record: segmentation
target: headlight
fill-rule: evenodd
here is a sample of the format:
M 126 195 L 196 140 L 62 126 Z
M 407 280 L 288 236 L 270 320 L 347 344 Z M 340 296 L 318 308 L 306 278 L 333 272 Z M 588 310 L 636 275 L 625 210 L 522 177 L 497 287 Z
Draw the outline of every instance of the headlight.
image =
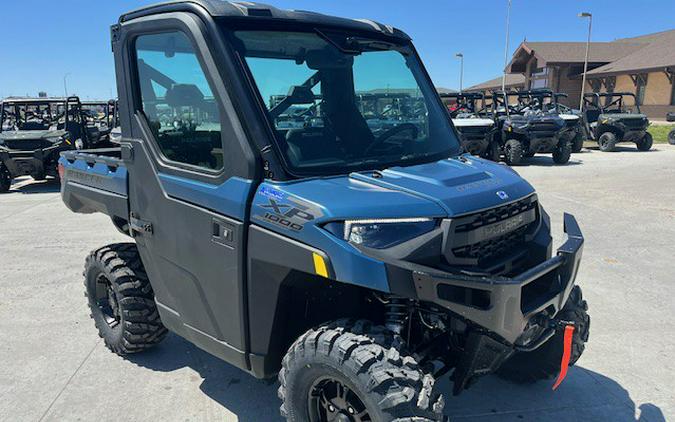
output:
M 409 218 L 405 219 L 377 219 L 347 220 L 343 222 L 335 222 L 327 224 L 324 228 L 337 236 L 342 238 L 350 243 L 376 249 L 383 249 L 388 248 L 412 239 L 433 230 L 436 226 L 436 220 L 429 218 Z

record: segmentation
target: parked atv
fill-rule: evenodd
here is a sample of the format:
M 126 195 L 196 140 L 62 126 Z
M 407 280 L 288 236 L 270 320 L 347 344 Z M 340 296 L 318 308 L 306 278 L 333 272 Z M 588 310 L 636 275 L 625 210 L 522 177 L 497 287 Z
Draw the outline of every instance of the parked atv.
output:
M 532 110 L 555 114 L 564 120 L 565 126 L 561 136 L 569 142 L 572 148 L 572 153 L 579 153 L 583 147 L 584 137 L 584 133 L 581 114 L 578 110 L 573 110 L 563 104 L 559 103 L 561 98 L 567 98 L 567 94 L 563 93 L 554 93 L 551 89 L 544 88 L 518 92 L 518 99 L 521 112 Z
M 555 113 L 544 111 L 535 107 L 528 107 L 517 101 L 519 94 L 515 92 L 505 93 L 499 92 L 492 95 L 492 112 L 498 131 L 498 138 L 506 163 L 510 165 L 520 165 L 524 158 L 533 156 L 538 153 L 551 153 L 555 164 L 565 164 L 569 161 L 572 150 L 571 144 L 565 135 L 565 121 Z
M 584 94 L 584 113 L 588 131 L 597 143 L 601 151 L 606 152 L 614 151 L 617 143 L 624 142 L 634 142 L 640 151 L 647 151 L 651 149 L 653 142 L 652 135 L 646 131 L 650 123 L 646 115 L 641 113 L 637 99 L 633 93 L 625 92 L 617 93 L 590 93 Z M 632 98 L 635 109 L 628 109 L 624 100 L 627 96 Z
M 669 132 L 668 136 L 668 140 L 669 144 L 674 145 L 675 145 L 675 128 L 674 128 Z M 667 116 L 666 120 L 669 122 L 675 122 L 675 113 L 671 112 L 667 114 Z
M 496 128 L 493 119 L 486 117 L 485 98 L 483 94 L 475 93 L 449 93 L 440 95 L 448 108 L 454 125 L 459 132 L 463 149 L 473 155 L 492 160 L 493 161 L 499 161 L 500 157 L 500 147 L 496 137 Z
M 574 216 L 564 214 L 565 242 L 552 257 L 550 220 L 531 185 L 509 168 L 462 152 L 456 131 L 408 35 L 397 29 L 371 21 L 342 19 L 309 12 L 281 10 L 261 4 L 187 0 L 146 7 L 122 16 L 111 32 L 117 74 L 122 135 L 119 149 L 63 152 L 60 162 L 63 172 L 62 199 L 71 210 L 81 213 L 105 212 L 132 243 L 113 244 L 94 250 L 85 261 L 85 290 L 94 323 L 109 350 L 121 355 L 145 351 L 161 341 L 169 329 L 201 348 L 259 378 L 278 376 L 281 413 L 288 421 L 437 421 L 443 417 L 444 400 L 434 381 L 450 371 L 455 393 L 460 393 L 484 375 L 496 372 L 510 380 L 561 379 L 583 353 L 590 321 L 580 288 L 575 283 L 585 242 Z M 364 91 L 409 94 L 392 112 L 393 127 L 383 130 L 370 126 L 356 99 Z M 281 116 L 297 104 L 316 110 L 310 125 L 288 128 Z M 276 94 L 285 96 L 272 107 L 269 99 Z
M 86 130 L 79 99 L 75 97 L 68 98 L 17 98 L 4 100 L 0 105 L 0 192 L 5 192 L 9 190 L 13 178 L 28 174 L 36 180 L 42 180 L 49 176 L 58 178 L 57 165 L 60 151 L 86 147 L 89 134 Z

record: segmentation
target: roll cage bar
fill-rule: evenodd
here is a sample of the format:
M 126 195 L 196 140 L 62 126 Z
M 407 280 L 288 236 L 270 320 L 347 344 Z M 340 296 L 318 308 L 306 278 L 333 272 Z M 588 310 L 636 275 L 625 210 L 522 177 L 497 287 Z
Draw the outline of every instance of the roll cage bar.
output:
M 486 97 L 483 93 L 442 93 L 444 94 L 439 94 L 442 99 L 455 99 L 457 106 L 454 110 L 450 111 L 451 117 L 455 117 L 461 110 L 466 110 L 470 113 L 477 114 L 485 113 L 487 108 L 485 103 Z M 476 106 L 480 99 L 480 108 Z
M 624 106 L 623 97 L 628 96 L 633 97 L 635 106 L 639 114 L 641 112 L 640 107 L 636 99 L 637 99 L 635 94 L 630 92 L 619 92 L 609 93 L 603 92 L 605 93 L 588 93 L 584 94 L 584 107 L 587 108 L 599 109 L 603 113 L 615 106 L 620 111 L 624 111 Z M 601 98 L 605 99 L 604 104 L 600 100 Z

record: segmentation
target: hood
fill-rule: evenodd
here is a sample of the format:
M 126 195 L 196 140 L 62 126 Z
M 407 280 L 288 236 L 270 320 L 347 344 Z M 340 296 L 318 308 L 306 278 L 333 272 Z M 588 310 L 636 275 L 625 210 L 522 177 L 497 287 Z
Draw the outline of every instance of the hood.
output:
M 0 141 L 20 141 L 27 140 L 25 141 L 46 140 L 52 142 L 56 142 L 56 138 L 61 138 L 68 132 L 64 130 L 29 130 L 25 131 L 4 131 L 0 132 Z
M 572 114 L 559 114 L 560 118 L 561 118 L 566 121 L 574 121 L 579 120 L 580 117 L 578 115 Z
M 597 120 L 608 119 L 612 120 L 635 119 L 642 119 L 647 120 L 647 116 L 645 114 L 637 113 L 604 113 L 599 116 Z
M 338 177 L 309 179 L 278 184 L 267 182 L 261 185 L 254 201 L 254 214 L 268 212 L 270 200 L 287 204 L 300 204 L 300 209 L 310 210 L 316 218 L 315 223 L 337 219 L 433 217 L 451 217 L 501 205 L 524 197 L 534 192 L 533 187 L 509 167 L 465 154 L 460 157 L 443 160 L 437 162 L 407 167 L 395 167 L 381 171 L 360 172 Z
M 459 118 L 451 119 L 455 127 L 478 127 L 476 126 L 485 127 L 489 127 L 494 125 L 494 121 L 491 119 L 479 118 L 470 118 Z

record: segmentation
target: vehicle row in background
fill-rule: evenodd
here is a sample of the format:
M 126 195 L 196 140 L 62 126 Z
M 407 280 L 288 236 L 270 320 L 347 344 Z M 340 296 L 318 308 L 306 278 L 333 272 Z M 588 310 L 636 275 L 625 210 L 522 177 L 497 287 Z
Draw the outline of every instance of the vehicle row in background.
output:
M 525 157 L 531 157 L 538 153 L 551 153 L 555 164 L 564 164 L 569 161 L 573 143 L 580 151 L 582 142 L 580 121 L 579 116 L 560 110 L 557 99 L 565 94 L 555 94 L 549 90 L 516 92 L 497 92 L 490 96 L 475 93 L 441 94 L 444 100 L 450 102 L 448 106 L 455 127 L 460 133 L 464 149 L 472 154 L 497 161 L 503 156 L 508 165 L 519 165 Z
M 109 102 L 81 102 L 77 95 L 65 98 L 13 98 L 3 100 L 0 104 L 0 193 L 9 190 L 13 178 L 29 175 L 36 180 L 42 180 L 49 176 L 58 178 L 57 163 L 60 151 L 88 148 L 98 148 L 106 146 L 109 136 L 109 126 L 112 122 Z

